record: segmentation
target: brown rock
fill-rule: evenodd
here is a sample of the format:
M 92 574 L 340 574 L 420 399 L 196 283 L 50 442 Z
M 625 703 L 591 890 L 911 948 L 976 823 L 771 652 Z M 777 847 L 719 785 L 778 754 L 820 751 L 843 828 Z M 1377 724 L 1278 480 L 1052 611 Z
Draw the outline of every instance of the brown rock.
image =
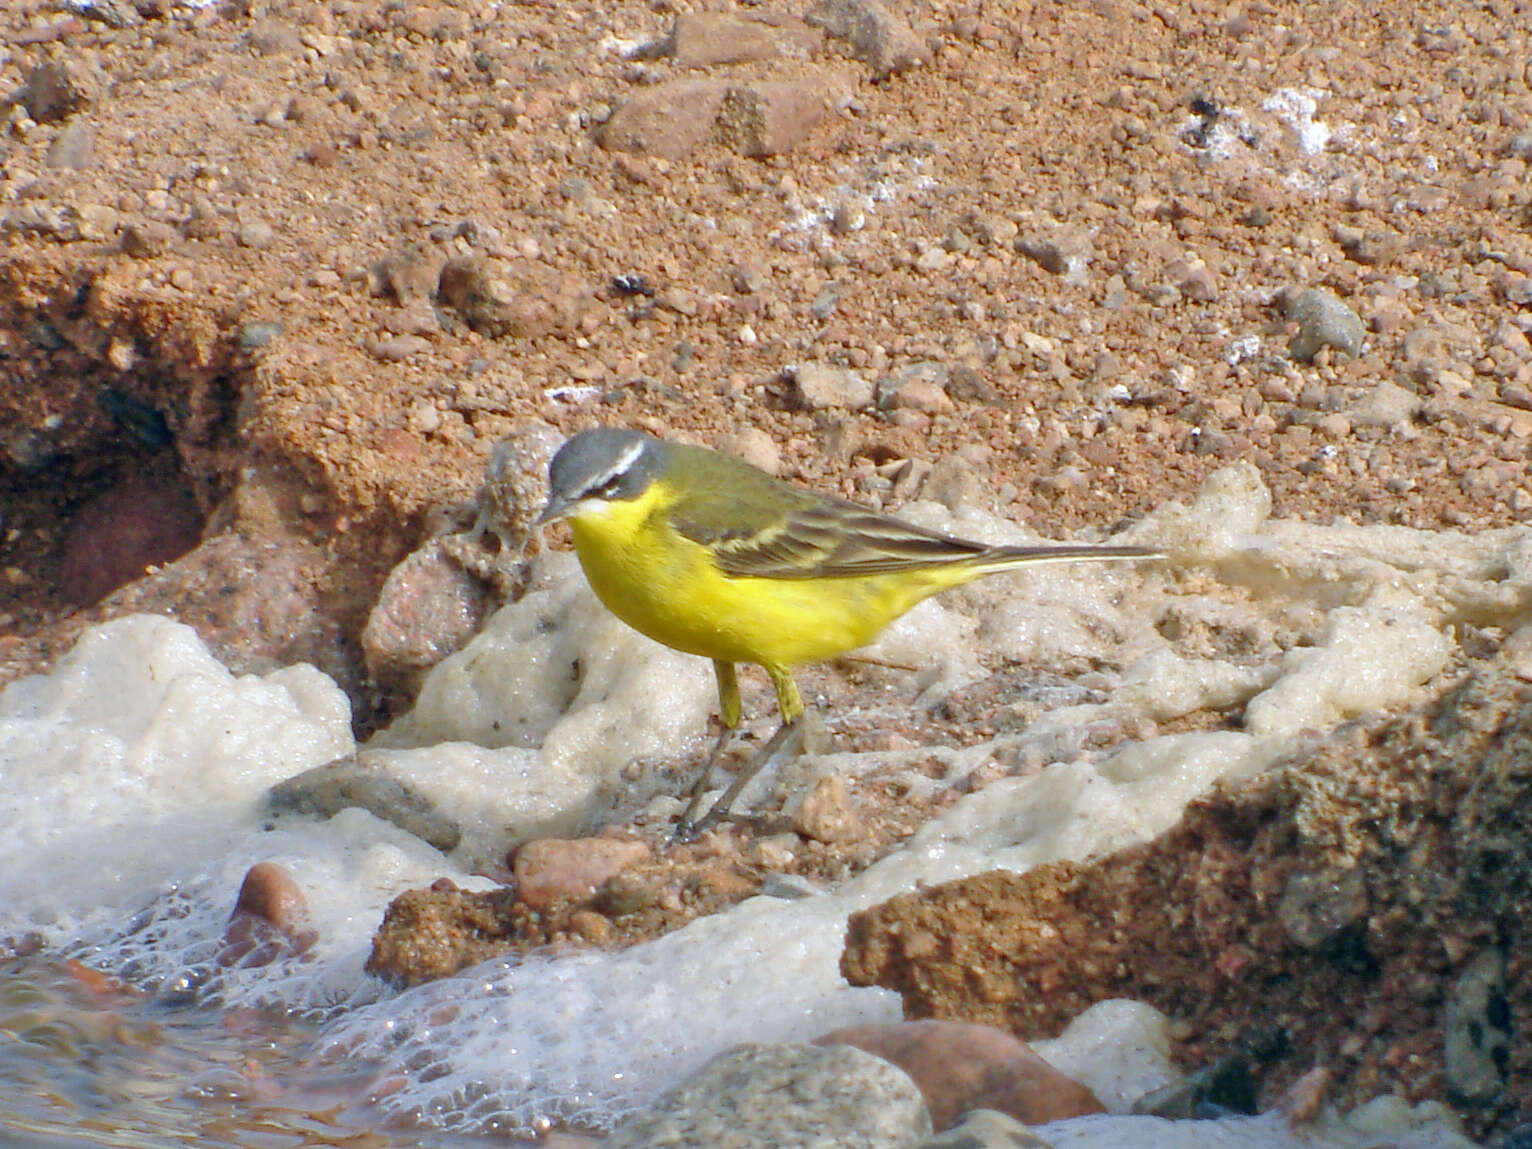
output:
M 823 45 L 823 33 L 791 17 L 764 13 L 739 15 L 720 12 L 693 12 L 679 14 L 663 49 L 680 67 L 691 68 L 783 58 L 808 58 Z
M 508 950 L 515 927 L 515 895 L 512 889 L 502 888 L 482 893 L 462 890 L 444 878 L 428 889 L 406 891 L 391 902 L 374 937 L 366 971 L 409 986 L 448 976 Z
M 73 604 L 91 605 L 114 590 L 143 576 L 149 567 L 175 560 L 198 544 L 202 527 L 202 515 L 190 492 L 173 480 L 134 476 L 92 498 L 76 515 L 68 529 L 60 569 L 61 590 Z
M 742 155 L 756 157 L 786 152 L 802 142 L 822 120 L 846 101 L 845 87 L 829 76 L 810 74 L 794 80 L 762 82 L 746 86 L 730 86 L 718 116 L 717 127 L 719 137 L 733 150 Z
M 904 21 L 876 0 L 818 0 L 804 16 L 808 24 L 824 28 L 830 35 L 846 41 L 856 56 L 871 66 L 878 78 L 923 64 L 930 57 L 926 45 Z
M 532 909 L 545 909 L 557 900 L 589 898 L 605 881 L 649 858 L 649 846 L 642 841 L 614 838 L 590 838 L 573 840 L 545 839 L 528 842 L 517 849 L 513 864 L 518 890 L 518 900 Z
M 423 674 L 448 655 L 462 648 L 478 631 L 484 619 L 487 603 L 487 587 L 448 555 L 440 538 L 433 538 L 409 556 L 390 573 L 361 635 L 363 655 L 370 674 L 381 686 L 413 694 Z
M 986 1025 L 944 1021 L 919 1021 L 883 1025 L 871 1024 L 834 1030 L 816 1039 L 815 1045 L 847 1044 L 888 1060 L 908 1073 L 918 1085 L 930 1111 L 933 1129 L 938 1132 L 950 1127 L 959 1116 L 972 1109 L 991 1109 L 1006 1113 L 1025 1124 L 1039 1124 L 1105 1111 L 1090 1089 L 1059 1072 L 1011 1034 Z
M 437 291 L 440 302 L 457 310 L 472 329 L 495 338 L 536 338 L 548 335 L 565 335 L 575 333 L 589 305 L 589 295 L 577 280 L 546 265 L 528 260 L 511 261 L 477 256 L 464 256 L 448 260 L 441 272 Z
M 730 87 L 726 80 L 672 80 L 639 90 L 616 109 L 598 133 L 598 143 L 609 150 L 653 155 L 672 160 L 682 159 L 709 138 Z
M 65 119 L 91 102 L 91 96 L 76 72 L 62 64 L 48 61 L 35 67 L 29 72 L 20 93 L 20 100 L 31 119 L 39 123 L 57 122 Z
M 306 952 L 317 939 L 317 932 L 303 928 L 310 913 L 301 888 L 285 868 L 274 862 L 260 862 L 251 867 L 244 879 L 224 934 L 224 945 L 217 958 L 220 965 L 265 965 L 282 957 Z
M 1440 1035 L 1447 991 L 1482 953 L 1520 953 L 1532 915 L 1532 895 L 1523 876 L 1532 866 L 1532 688 L 1508 666 L 1493 667 L 1429 705 L 1399 717 L 1347 725 L 1286 765 L 1192 803 L 1178 825 L 1156 840 L 1089 863 L 1053 862 L 1020 874 L 994 872 L 895 898 L 851 918 L 841 970 L 853 985 L 878 984 L 901 991 L 907 1016 L 964 1018 L 999 1025 L 1020 1035 L 1053 1033 L 1095 1001 L 1124 996 L 1146 1001 L 1179 1020 L 1182 1062 L 1208 1065 L 1231 1053 L 1259 1017 L 1259 1033 L 1284 1032 L 1293 1042 L 1263 1068 L 1262 1104 L 1270 1104 L 1315 1063 L 1335 1070 L 1334 1102 L 1344 1108 L 1388 1090 L 1420 1098 L 1451 1071 Z M 1532 1051 L 1517 1045 L 1497 1064 L 1499 1104 L 1524 1107 L 1532 1096 Z M 1532 1009 L 1532 979 L 1524 962 L 1503 988 L 1499 1016 Z
M 803 836 L 827 844 L 853 842 L 865 836 L 865 827 L 840 778 L 834 774 L 820 779 L 804 798 L 793 817 L 793 829 Z

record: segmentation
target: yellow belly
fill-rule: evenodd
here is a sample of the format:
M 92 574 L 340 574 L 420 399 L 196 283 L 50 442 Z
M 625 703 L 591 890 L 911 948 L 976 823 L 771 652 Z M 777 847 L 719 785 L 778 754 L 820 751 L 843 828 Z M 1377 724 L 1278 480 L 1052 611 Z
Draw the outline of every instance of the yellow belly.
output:
M 715 567 L 706 549 L 667 529 L 648 529 L 634 507 L 621 513 L 581 516 L 570 521 L 577 552 L 590 585 L 606 606 L 633 628 L 673 648 L 727 662 L 751 662 L 785 668 L 834 657 L 870 642 L 890 622 L 929 595 L 974 576 L 953 569 L 838 579 L 797 580 L 723 576 Z

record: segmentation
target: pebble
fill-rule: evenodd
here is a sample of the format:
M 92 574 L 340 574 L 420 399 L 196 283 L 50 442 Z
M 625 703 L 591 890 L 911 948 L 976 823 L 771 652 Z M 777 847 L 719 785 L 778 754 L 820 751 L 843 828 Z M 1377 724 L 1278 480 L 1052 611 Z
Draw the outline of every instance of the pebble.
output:
M 780 449 L 775 439 L 767 432 L 759 428 L 748 428 L 726 435 L 717 445 L 719 452 L 741 460 L 769 474 L 776 475 L 780 473 L 782 461 Z
M 1071 283 L 1083 282 L 1086 269 L 1094 257 L 1094 247 L 1088 233 L 1073 225 L 1061 224 L 1053 221 L 1041 222 L 1033 220 L 1016 240 L 1014 245 L 1017 252 L 1032 260 L 1051 273 L 1063 276 Z
M 1287 317 L 1299 325 L 1299 331 L 1287 348 L 1291 357 L 1301 362 L 1309 362 L 1325 347 L 1333 348 L 1355 359 L 1362 353 L 1366 327 L 1356 311 L 1326 289 L 1307 289 L 1288 302 L 1285 309 Z
M 370 675 L 384 688 L 413 695 L 426 671 L 462 647 L 478 632 L 488 610 L 488 598 L 484 584 L 450 556 L 441 538 L 432 538 L 396 565 L 387 577 L 361 635 L 362 652 Z
M 866 830 L 855 804 L 851 800 L 841 779 L 834 774 L 822 777 L 802 800 L 792 818 L 793 829 L 803 837 L 828 844 L 847 843 L 859 840 L 866 836 Z
M 925 1099 L 935 1131 L 947 1129 L 965 1112 L 977 1108 L 997 1110 L 1030 1125 L 1105 1111 L 1090 1089 L 1061 1073 L 1014 1036 L 992 1026 L 956 1021 L 928 1020 L 879 1025 L 871 1024 L 838 1029 L 816 1039 L 816 1044 L 846 1044 L 887 1059 L 913 1077 Z
M 649 858 L 650 850 L 647 844 L 637 840 L 617 838 L 585 838 L 581 839 L 539 839 L 522 844 L 515 852 L 512 866 L 517 882 L 517 900 L 533 909 L 545 910 L 558 900 L 590 898 L 603 883 Z
M 752 13 L 690 12 L 678 16 L 667 39 L 660 48 L 682 68 L 693 68 L 785 58 L 807 58 L 823 48 L 823 33 L 787 15 L 767 20 Z
M 48 61 L 31 69 L 18 95 L 19 101 L 33 121 L 40 124 L 62 121 L 90 103 L 91 97 L 75 71 L 62 64 Z
M 284 956 L 306 952 L 318 938 L 317 931 L 304 928 L 309 918 L 309 908 L 302 890 L 290 872 L 276 862 L 264 861 L 251 866 L 245 876 L 223 935 L 223 945 L 217 956 L 218 964 L 225 967 L 266 965 Z
M 876 390 L 878 407 L 883 410 L 907 409 L 934 414 L 953 411 L 955 406 L 946 390 L 950 372 L 944 363 L 927 361 L 902 366 L 878 381 Z
M 65 536 L 59 571 L 60 590 L 71 603 L 82 606 L 93 604 L 113 591 L 143 576 L 149 567 L 170 562 L 194 548 L 200 540 L 204 518 L 191 494 L 181 485 L 145 477 L 133 477 L 91 498 L 72 518 Z
M 406 334 L 388 338 L 367 340 L 365 346 L 374 357 L 385 362 L 399 362 L 430 350 L 431 344 L 429 340 L 418 335 Z
M 847 42 L 855 55 L 869 65 L 880 80 L 896 72 L 918 67 L 930 59 L 927 46 L 904 20 L 876 0 L 817 0 L 803 16 L 807 23 L 822 28 L 832 36 Z
M 472 255 L 449 259 L 441 270 L 437 291 L 440 302 L 456 310 L 473 330 L 494 338 L 536 338 L 549 335 L 569 335 L 577 332 L 590 304 L 590 295 L 574 277 L 529 259 L 515 261 Z
M 95 161 L 95 131 L 89 122 L 81 117 L 64 124 L 50 146 L 44 160 L 45 166 L 55 169 L 84 170 L 93 166 Z
M 835 76 L 811 73 L 791 80 L 771 80 L 730 86 L 716 119 L 716 134 L 732 150 L 743 156 L 760 157 L 789 152 L 807 139 L 820 122 L 849 100 L 849 93 Z
M 289 813 L 329 818 L 347 808 L 361 808 L 409 833 L 446 854 L 461 842 L 461 830 L 455 822 L 436 811 L 433 805 L 390 774 L 388 752 L 362 750 L 302 772 L 271 787 L 267 796 L 268 808 L 274 813 Z
M 605 1149 L 648 1149 L 662 1145 L 672 1149 L 805 1149 L 887 1149 L 914 1144 L 931 1135 L 931 1122 L 918 1089 L 907 1075 L 883 1059 L 846 1046 L 744 1044 L 714 1059 L 681 1085 L 665 1094 L 646 1112 L 619 1126 L 604 1144 Z
M 797 403 L 808 410 L 835 409 L 859 409 L 871 405 L 877 392 L 874 383 L 852 369 L 821 361 L 802 363 L 790 369 Z

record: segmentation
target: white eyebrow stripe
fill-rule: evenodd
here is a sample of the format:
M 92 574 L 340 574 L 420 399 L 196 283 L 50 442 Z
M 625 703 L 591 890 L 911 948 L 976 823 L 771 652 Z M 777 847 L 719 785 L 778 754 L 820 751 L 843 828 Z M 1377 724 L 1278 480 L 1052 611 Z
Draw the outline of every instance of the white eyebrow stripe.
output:
M 644 450 L 645 444 L 641 441 L 633 443 L 622 452 L 609 468 L 590 479 L 584 486 L 583 494 L 598 490 L 612 480 L 625 473 L 637 460 Z

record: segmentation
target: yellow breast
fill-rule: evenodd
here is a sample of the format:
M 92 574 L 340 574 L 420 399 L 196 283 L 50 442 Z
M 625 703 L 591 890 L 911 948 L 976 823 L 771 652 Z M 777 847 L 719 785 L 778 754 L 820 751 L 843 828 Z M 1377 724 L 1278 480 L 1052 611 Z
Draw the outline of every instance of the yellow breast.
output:
M 574 514 L 570 521 L 577 552 L 590 586 L 607 607 L 635 629 L 673 648 L 727 662 L 753 662 L 785 668 L 834 657 L 870 642 L 884 626 L 927 596 L 975 576 L 954 569 L 835 579 L 775 579 L 724 576 L 716 567 L 707 548 L 680 535 L 666 522 L 663 497 L 655 487 L 636 500 L 598 504 Z

